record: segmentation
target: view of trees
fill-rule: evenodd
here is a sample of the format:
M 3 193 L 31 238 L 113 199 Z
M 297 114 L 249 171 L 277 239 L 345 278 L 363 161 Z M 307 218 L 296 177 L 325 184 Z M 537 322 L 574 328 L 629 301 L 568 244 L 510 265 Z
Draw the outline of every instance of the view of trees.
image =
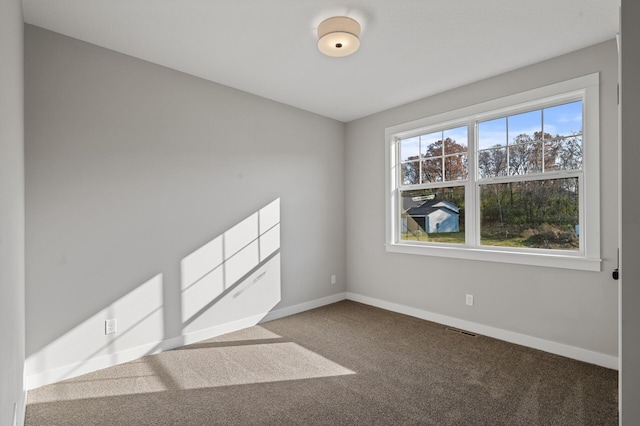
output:
M 481 243 L 487 245 L 516 246 L 573 250 L 578 249 L 579 198 L 578 189 L 578 178 L 545 178 L 544 174 L 549 172 L 578 170 L 582 169 L 582 135 L 575 133 L 563 136 L 535 131 L 532 135 L 520 134 L 507 146 L 497 144 L 478 152 L 478 175 L 480 182 Z M 408 156 L 402 164 L 402 180 L 405 185 L 467 179 L 467 148 L 454 140 L 447 138 L 428 145 L 421 155 Z M 414 198 L 421 195 L 453 202 L 464 210 L 464 191 L 457 190 L 453 187 L 415 191 L 403 191 L 403 197 L 410 195 Z M 529 175 L 533 173 L 541 174 L 533 180 L 483 184 L 482 180 L 490 177 Z M 464 243 L 464 233 L 459 233 L 459 237 Z
M 444 155 L 443 152 L 443 141 L 439 140 L 427 146 L 424 154 L 408 156 L 407 161 L 402 166 L 402 177 L 404 184 L 432 183 L 434 182 L 462 180 L 467 179 L 467 147 L 458 143 L 450 138 L 444 139 Z
M 542 132 L 535 132 L 533 136 L 522 134 L 517 136 L 509 146 L 499 145 L 478 152 L 478 168 L 480 178 L 514 175 L 520 175 L 561 170 L 579 170 L 582 166 L 582 139 L 580 134 L 575 134 L 568 136 L 555 136 L 545 133 L 542 139 Z M 543 156 L 544 158 L 544 170 L 543 167 Z
M 578 178 L 558 179 L 538 180 L 481 185 L 481 243 L 487 245 L 502 245 L 523 246 L 539 248 L 570 249 L 578 249 L 578 237 L 576 226 L 579 222 Z

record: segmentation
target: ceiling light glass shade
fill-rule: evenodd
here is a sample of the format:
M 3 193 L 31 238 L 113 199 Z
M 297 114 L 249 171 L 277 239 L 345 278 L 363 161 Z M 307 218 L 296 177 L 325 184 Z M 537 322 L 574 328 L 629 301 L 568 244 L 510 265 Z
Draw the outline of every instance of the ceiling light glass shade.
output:
M 347 56 L 357 51 L 360 45 L 359 34 L 360 36 L 360 26 L 358 22 L 348 17 L 335 17 L 324 20 L 318 27 L 318 47 L 321 52 L 327 56 L 338 57 Z

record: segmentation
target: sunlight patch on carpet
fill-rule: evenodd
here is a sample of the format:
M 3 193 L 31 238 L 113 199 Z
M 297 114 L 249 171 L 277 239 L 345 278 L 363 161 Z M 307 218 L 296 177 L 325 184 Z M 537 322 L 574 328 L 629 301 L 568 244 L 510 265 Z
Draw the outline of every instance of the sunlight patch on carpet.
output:
M 58 401 L 108 397 L 205 388 L 320 378 L 355 374 L 355 372 L 293 342 L 284 342 L 273 338 L 269 331 L 257 335 L 251 334 L 252 340 L 245 340 L 246 344 L 237 345 L 238 341 L 232 338 L 226 342 L 212 339 L 207 341 L 217 346 L 200 348 L 196 345 L 162 353 L 46 386 L 29 392 L 29 403 L 34 404 Z

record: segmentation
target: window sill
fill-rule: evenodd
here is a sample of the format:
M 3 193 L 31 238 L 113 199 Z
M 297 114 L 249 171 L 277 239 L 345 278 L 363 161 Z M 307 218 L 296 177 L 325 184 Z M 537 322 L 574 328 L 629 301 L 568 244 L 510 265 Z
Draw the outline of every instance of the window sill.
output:
M 481 248 L 459 247 L 448 245 L 438 245 L 428 246 L 412 244 L 395 243 L 386 245 L 386 251 L 396 253 L 411 254 L 450 258 L 504 263 L 578 270 L 597 272 L 601 271 L 601 258 L 588 258 L 579 254 L 519 252 L 502 250 L 498 248 Z

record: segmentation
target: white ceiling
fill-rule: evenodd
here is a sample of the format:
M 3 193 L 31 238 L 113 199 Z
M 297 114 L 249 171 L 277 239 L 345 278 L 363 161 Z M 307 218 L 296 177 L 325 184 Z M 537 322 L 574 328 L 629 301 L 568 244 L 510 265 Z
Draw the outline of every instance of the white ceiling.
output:
M 614 38 L 618 28 L 618 0 L 231 0 L 23 0 L 25 22 L 177 70 L 345 122 L 431 95 Z M 324 18 L 344 14 L 359 21 L 362 27 L 360 50 L 350 57 L 340 58 L 324 57 L 316 48 L 316 28 Z

